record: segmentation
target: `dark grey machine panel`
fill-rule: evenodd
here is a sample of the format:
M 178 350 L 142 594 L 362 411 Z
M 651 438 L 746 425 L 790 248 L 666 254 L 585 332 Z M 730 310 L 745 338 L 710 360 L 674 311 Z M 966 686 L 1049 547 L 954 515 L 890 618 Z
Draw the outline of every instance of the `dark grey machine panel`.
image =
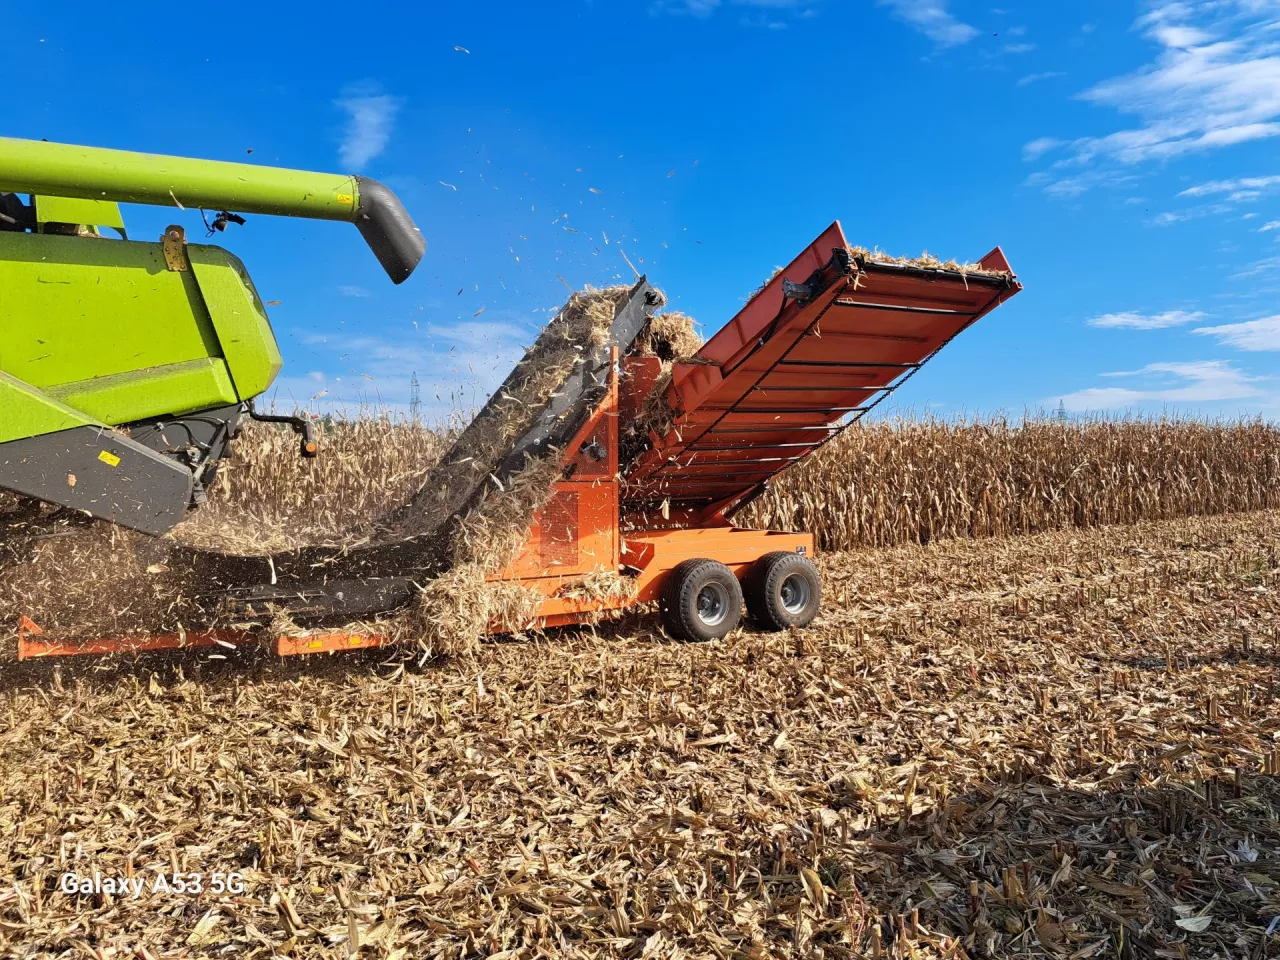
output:
M 0 444 L 0 487 L 20 494 L 83 511 L 95 517 L 152 535 L 164 534 L 183 518 L 191 499 L 193 479 L 189 468 L 113 431 L 90 425 L 59 432 Z

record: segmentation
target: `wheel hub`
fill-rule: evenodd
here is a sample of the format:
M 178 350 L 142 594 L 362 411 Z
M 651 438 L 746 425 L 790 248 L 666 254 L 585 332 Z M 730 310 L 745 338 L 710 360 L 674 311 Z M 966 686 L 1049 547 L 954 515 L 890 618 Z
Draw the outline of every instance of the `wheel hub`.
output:
M 781 605 L 789 614 L 799 615 L 808 607 L 811 597 L 811 589 L 807 578 L 800 574 L 791 574 L 784 579 L 780 588 Z
M 708 627 L 715 627 L 724 621 L 729 613 L 729 605 L 727 591 L 720 583 L 707 583 L 699 592 L 697 598 L 697 614 L 700 621 Z

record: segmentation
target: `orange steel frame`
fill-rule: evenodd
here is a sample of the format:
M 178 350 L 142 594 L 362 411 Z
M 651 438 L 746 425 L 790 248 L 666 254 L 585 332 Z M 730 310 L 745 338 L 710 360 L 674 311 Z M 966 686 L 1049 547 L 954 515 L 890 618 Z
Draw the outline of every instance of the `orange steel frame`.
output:
M 388 641 L 384 636 L 340 631 L 317 631 L 298 636 L 279 636 L 268 638 L 260 631 L 226 629 L 101 638 L 89 640 L 60 641 L 43 638 L 43 630 L 28 617 L 22 616 L 18 626 L 18 660 L 89 654 L 125 654 L 177 649 L 219 647 L 226 649 L 237 649 L 243 646 L 262 645 L 265 639 L 272 640 L 277 654 L 286 655 L 328 652 L 383 646 Z
M 586 623 L 659 598 L 665 576 L 684 560 L 706 557 L 720 560 L 740 575 L 764 554 L 778 550 L 811 555 L 814 541 L 810 535 L 741 529 L 720 518 L 711 518 L 706 526 L 689 529 L 621 529 L 622 485 L 619 474 L 620 407 L 633 416 L 653 382 L 650 358 L 619 360 L 616 349 L 606 393 L 565 452 L 564 478 L 555 483 L 551 500 L 534 516 L 523 553 L 489 580 L 514 581 L 545 595 L 533 626 L 552 627 Z M 37 623 L 23 615 L 18 626 L 18 660 L 85 654 L 128 653 L 191 648 L 267 646 L 282 656 L 374 648 L 390 644 L 387 635 L 326 628 L 296 636 L 273 636 L 262 630 L 223 629 L 65 641 L 46 639 Z M 633 596 L 598 599 L 562 595 L 589 574 L 620 572 L 634 579 Z

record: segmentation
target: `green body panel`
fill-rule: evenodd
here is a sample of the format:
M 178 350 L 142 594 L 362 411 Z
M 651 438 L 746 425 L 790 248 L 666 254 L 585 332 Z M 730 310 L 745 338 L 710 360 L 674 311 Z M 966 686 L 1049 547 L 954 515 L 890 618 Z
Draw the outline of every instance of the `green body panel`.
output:
M 187 246 L 189 270 L 168 270 L 160 244 L 41 234 L 0 233 L 0 371 L 24 385 L 22 404 L 9 409 L 8 395 L 18 389 L 7 380 L 0 424 L 0 441 L 96 422 L 113 425 L 215 409 L 250 399 L 267 389 L 281 368 L 281 358 L 266 313 L 239 260 L 217 246 Z M 68 408 L 80 418 L 67 421 Z
M 56 432 L 80 426 L 93 425 L 92 419 L 45 395 L 4 372 L 0 372 L 0 409 L 4 415 L 0 419 L 0 443 Z
M 117 424 L 158 417 L 197 412 L 213 406 L 226 406 L 239 402 L 226 362 L 216 358 L 204 358 L 48 387 L 43 393 L 104 423 Z
M 0 233 L 0 331 L 0 369 L 38 388 L 219 355 L 215 331 L 190 274 L 167 271 L 159 244 L 75 237 Z
M 191 245 L 187 247 L 190 263 L 236 389 L 241 399 L 249 399 L 267 390 L 282 368 L 282 359 L 265 310 L 248 274 L 240 260 L 221 248 L 207 245 Z
M 71 198 L 43 195 L 35 197 L 36 216 L 39 223 L 81 224 L 99 228 L 106 227 L 124 231 L 124 223 L 118 204 L 112 201 Z
M 286 215 L 354 222 L 359 206 L 359 188 L 355 177 L 228 162 L 203 160 L 0 137 L 0 191 L 187 207 L 211 207 L 249 213 Z

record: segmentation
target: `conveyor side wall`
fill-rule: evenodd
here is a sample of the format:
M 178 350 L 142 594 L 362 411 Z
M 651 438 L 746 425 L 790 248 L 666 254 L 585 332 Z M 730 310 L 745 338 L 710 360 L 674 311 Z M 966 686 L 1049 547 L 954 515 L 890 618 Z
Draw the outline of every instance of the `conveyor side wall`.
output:
M 651 437 L 652 447 L 633 462 L 626 475 L 624 513 L 641 517 L 656 510 L 695 525 L 729 513 L 760 492 L 773 477 L 809 455 L 896 390 L 953 337 L 1021 289 L 998 247 L 971 272 L 905 263 L 886 263 L 851 252 L 838 221 L 767 285 L 701 349 L 695 363 L 677 365 L 665 398 L 674 415 L 669 429 Z

